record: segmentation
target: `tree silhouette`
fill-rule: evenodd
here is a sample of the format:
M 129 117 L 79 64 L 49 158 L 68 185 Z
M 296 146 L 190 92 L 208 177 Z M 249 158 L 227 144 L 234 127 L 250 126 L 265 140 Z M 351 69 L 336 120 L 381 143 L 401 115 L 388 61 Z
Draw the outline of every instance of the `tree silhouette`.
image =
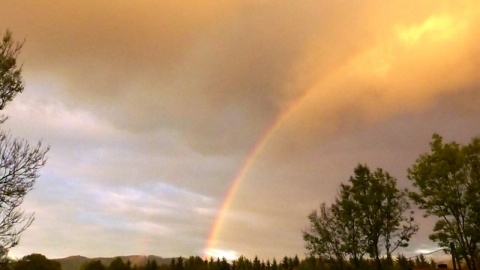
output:
M 443 144 L 443 139 L 439 134 L 434 134 L 430 143 L 431 149 L 429 153 L 422 154 L 408 171 L 408 178 L 413 181 L 415 190 L 409 193 L 410 196 L 421 209 L 425 209 L 428 216 L 435 216 L 439 217 L 429 238 L 436 242 L 446 250 L 450 250 L 450 242 L 456 246 L 458 259 L 464 259 L 469 269 L 478 270 L 478 259 L 480 255 L 480 137 L 473 138 L 468 145 L 463 146 L 453 142 Z
M 38 171 L 45 165 L 48 148 L 43 148 L 41 142 L 32 147 L 26 140 L 13 138 L 8 132 L 0 131 L 0 261 L 4 261 L 10 249 L 18 244 L 20 238 L 20 234 L 30 226 L 34 219 L 33 214 L 25 215 L 20 208 L 26 194 L 32 189 L 36 179 L 39 177 Z M 13 42 L 11 31 L 6 31 L 0 44 L 0 110 L 3 110 L 7 104 L 19 93 L 23 91 L 24 87 L 21 75 L 21 67 L 17 67 L 17 57 L 23 44 Z M 0 117 L 0 124 L 4 123 L 8 118 L 2 114 Z
M 360 269 L 364 254 L 369 254 L 374 261 L 377 269 L 381 270 L 386 265 L 392 266 L 393 262 L 391 254 L 399 247 L 406 247 L 413 234 L 418 230 L 418 226 L 413 223 L 412 211 L 409 216 L 404 215 L 410 207 L 406 193 L 396 188 L 396 179 L 380 168 L 373 172 L 365 165 L 358 165 L 354 170 L 354 174 L 346 184 L 341 184 L 339 193 L 333 205 L 327 206 L 324 202 L 320 207 L 320 212 L 314 211 L 309 215 L 310 227 L 302 234 L 307 244 L 306 248 L 310 251 L 311 255 L 315 255 L 330 262 L 332 268 L 345 269 L 352 264 L 355 269 Z M 386 258 L 382 260 L 382 254 L 386 254 Z

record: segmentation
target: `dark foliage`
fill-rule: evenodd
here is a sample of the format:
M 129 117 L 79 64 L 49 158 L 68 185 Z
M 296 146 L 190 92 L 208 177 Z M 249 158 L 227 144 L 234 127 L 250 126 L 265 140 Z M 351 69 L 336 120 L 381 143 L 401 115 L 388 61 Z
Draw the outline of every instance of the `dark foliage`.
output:
M 473 138 L 469 144 L 464 146 L 454 142 L 444 143 L 441 135 L 433 134 L 430 152 L 420 155 L 416 162 L 408 171 L 408 178 L 413 181 L 415 190 L 410 192 L 410 196 L 420 208 L 426 210 L 426 215 L 439 217 L 430 236 L 431 240 L 437 242 L 439 246 L 449 251 L 452 242 L 456 248 L 457 262 L 465 261 L 468 268 L 474 270 L 478 269 L 480 258 L 480 137 Z
M 61 266 L 60 263 L 56 262 L 57 261 L 47 259 L 44 255 L 38 254 L 32 254 L 24 257 L 20 260 L 14 263 L 13 266 L 13 270 L 61 270 Z

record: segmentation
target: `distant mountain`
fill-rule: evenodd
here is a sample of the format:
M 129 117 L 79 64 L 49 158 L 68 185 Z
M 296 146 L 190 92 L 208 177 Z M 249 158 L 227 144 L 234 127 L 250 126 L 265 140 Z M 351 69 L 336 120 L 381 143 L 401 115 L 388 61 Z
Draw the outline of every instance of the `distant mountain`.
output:
M 81 266 L 89 261 L 96 260 L 100 260 L 103 265 L 107 266 L 117 257 L 109 257 L 105 258 L 101 257 L 97 258 L 89 258 L 81 256 L 71 256 L 66 258 L 56 259 L 52 260 L 58 261 L 61 265 L 63 270 L 79 270 Z M 129 256 L 118 256 L 125 262 L 130 261 L 132 265 L 145 265 L 148 260 L 152 261 L 155 260 L 158 265 L 170 264 L 172 258 L 165 258 L 157 256 L 151 255 L 147 256 L 139 255 L 131 255 Z

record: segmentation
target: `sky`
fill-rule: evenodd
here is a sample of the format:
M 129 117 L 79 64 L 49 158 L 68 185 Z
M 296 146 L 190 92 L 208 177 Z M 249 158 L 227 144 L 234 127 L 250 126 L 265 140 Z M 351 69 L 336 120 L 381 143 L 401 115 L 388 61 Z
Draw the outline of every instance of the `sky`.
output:
M 10 118 L 1 128 L 33 143 L 40 140 L 51 147 L 46 165 L 22 207 L 28 213 L 35 212 L 35 221 L 22 235 L 20 244 L 9 252 L 14 258 L 38 252 L 52 258 L 80 255 L 91 257 L 141 254 L 168 257 L 199 255 L 232 258 L 239 255 L 268 259 L 307 254 L 301 232 L 308 227 L 307 216 L 323 202 L 332 203 L 340 184 L 347 181 L 358 163 L 386 170 L 398 179 L 399 188 L 411 187 L 405 173 L 420 154 L 428 151 L 432 133 L 439 133 L 447 140 L 464 144 L 480 133 L 480 34 L 480 5 L 477 0 L 447 1 L 428 0 L 386 1 L 355 0 L 349 1 L 252 1 L 189 1 L 117 0 L 93 1 L 28 0 L 20 1 L 0 0 L 0 31 L 11 30 L 16 40 L 25 42 L 20 56 L 26 88 L 3 110 Z M 435 219 L 425 218 L 417 210 L 416 217 L 421 229 L 402 253 L 412 255 L 437 249 L 436 244 L 427 240 Z

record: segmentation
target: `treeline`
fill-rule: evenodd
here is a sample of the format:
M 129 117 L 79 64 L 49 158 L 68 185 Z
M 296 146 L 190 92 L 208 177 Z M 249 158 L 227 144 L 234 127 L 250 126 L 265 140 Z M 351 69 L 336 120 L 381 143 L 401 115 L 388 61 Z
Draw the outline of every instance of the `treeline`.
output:
M 155 261 L 148 261 L 144 266 L 132 265 L 129 261 L 123 262 L 121 258 L 117 258 L 108 266 L 102 264 L 97 260 L 91 261 L 82 266 L 80 270 L 330 270 L 334 269 L 332 262 L 319 257 L 311 257 L 300 260 L 298 256 L 290 257 L 285 256 L 281 261 L 274 260 L 259 260 L 257 256 L 252 260 L 242 256 L 233 261 L 229 261 L 224 258 L 211 259 L 203 259 L 197 256 L 192 256 L 188 258 L 177 257 L 172 259 L 170 264 L 157 265 Z M 434 260 L 427 261 L 423 255 L 418 256 L 414 259 L 408 259 L 402 255 L 398 255 L 393 265 L 395 270 L 410 270 L 414 267 L 438 267 Z M 362 261 L 362 269 L 375 269 L 375 261 L 366 259 Z
M 311 257 L 300 260 L 298 256 L 290 257 L 285 256 L 279 263 L 276 259 L 271 260 L 259 260 L 257 256 L 252 260 L 242 256 L 232 261 L 228 261 L 224 258 L 211 259 L 203 259 L 197 256 L 192 256 L 188 258 L 179 257 L 177 258 L 172 258 L 170 264 L 159 264 L 154 260 L 147 260 L 145 264 L 141 265 L 133 264 L 128 260 L 123 260 L 119 257 L 114 258 L 108 265 L 104 264 L 98 259 L 89 260 L 81 265 L 78 270 L 329 270 L 334 269 L 332 262 L 319 257 Z M 0 267 L 1 270 L 62 270 L 61 264 L 57 261 L 48 259 L 43 255 L 39 254 L 31 254 L 19 260 L 11 260 Z M 408 259 L 402 255 L 398 255 L 394 263 L 394 270 L 409 270 L 415 267 L 436 267 L 436 263 L 432 260 L 428 262 L 423 255 L 418 256 L 414 259 Z M 374 260 L 362 260 L 363 269 L 374 269 L 375 265 Z
M 412 182 L 412 189 L 399 189 L 395 178 L 381 168 L 372 171 L 367 165 L 360 164 L 354 169 L 354 173 L 347 182 L 340 185 L 339 192 L 332 204 L 322 203 L 319 210 L 313 211 L 308 217 L 310 226 L 302 234 L 311 256 L 315 256 L 327 264 L 321 267 L 333 269 L 374 269 L 378 270 L 403 269 L 412 264 L 399 255 L 395 262 L 393 254 L 399 249 L 407 247 L 410 240 L 419 228 L 414 219 L 414 213 L 411 207 L 411 202 L 424 211 L 426 216 L 436 217 L 437 221 L 429 238 L 452 256 L 453 264 L 460 269 L 464 266 L 471 270 L 477 270 L 480 259 L 480 138 L 473 138 L 468 145 L 461 145 L 455 142 L 445 143 L 440 135 L 434 133 L 430 146 L 430 152 L 421 154 L 416 161 L 408 170 L 407 178 Z

